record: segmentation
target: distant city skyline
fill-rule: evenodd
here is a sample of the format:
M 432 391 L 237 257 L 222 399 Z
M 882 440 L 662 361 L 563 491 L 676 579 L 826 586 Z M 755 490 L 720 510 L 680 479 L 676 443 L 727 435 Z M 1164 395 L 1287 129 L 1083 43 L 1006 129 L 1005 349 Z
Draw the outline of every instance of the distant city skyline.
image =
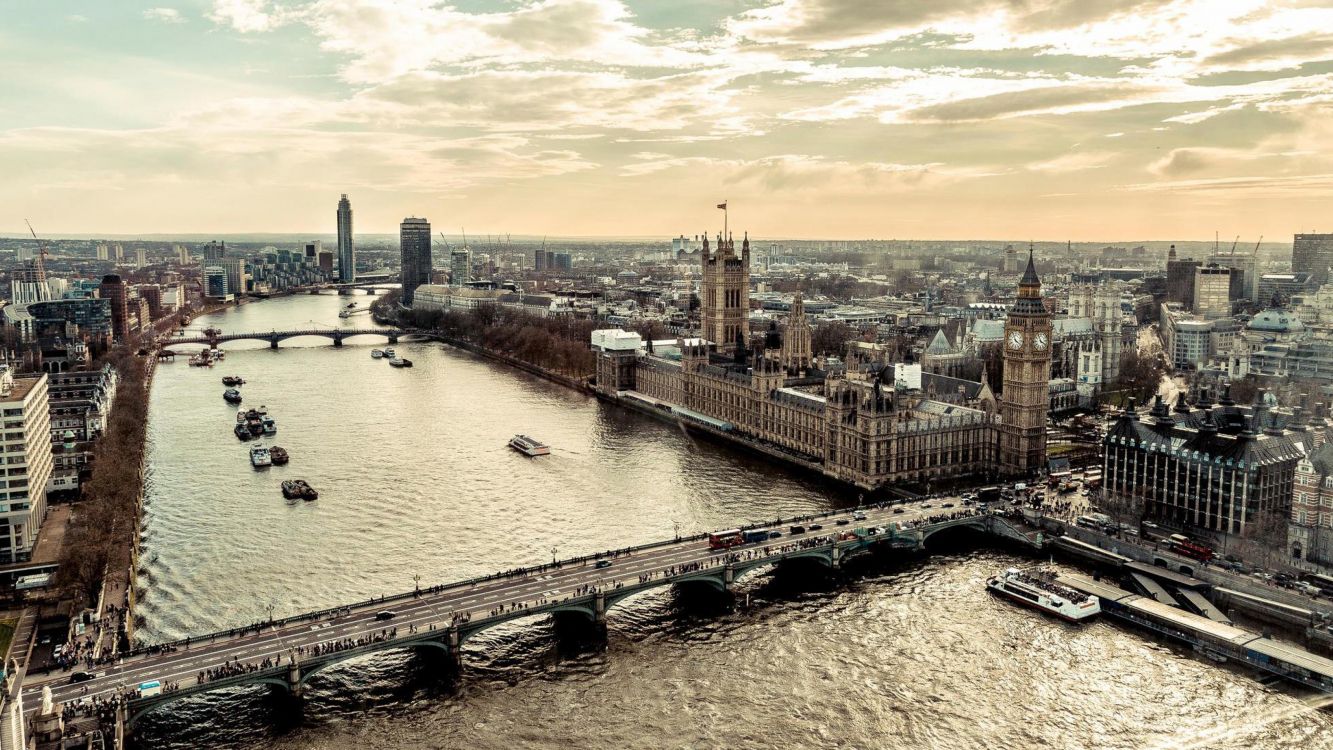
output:
M 1052 241 L 1139 237 L 1192 240 L 1329 232 L 1327 198 L 1333 175 L 1333 44 L 1333 9 L 1298 0 L 1149 0 L 1000 2 L 794 0 L 658 3 L 647 0 L 543 0 L 391 3 L 384 0 L 189 0 L 110 4 L 73 1 L 29 7 L 0 29 L 0 61 L 24 74 L 0 79 L 0 229 L 20 235 L 26 217 L 45 235 L 267 232 L 333 234 L 331 207 L 343 192 L 356 196 L 357 235 L 392 235 L 403 215 L 429 215 L 454 232 L 601 237 L 667 237 L 715 230 L 711 205 L 730 200 L 733 227 L 764 236 L 815 239 L 1013 237 Z

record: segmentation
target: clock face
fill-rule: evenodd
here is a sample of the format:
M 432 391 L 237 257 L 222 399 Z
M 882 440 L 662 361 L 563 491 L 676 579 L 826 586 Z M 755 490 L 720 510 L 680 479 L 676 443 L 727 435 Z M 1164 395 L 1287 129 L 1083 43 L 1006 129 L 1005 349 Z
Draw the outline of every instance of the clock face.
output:
M 1047 335 L 1044 333 L 1037 333 L 1034 338 L 1034 347 L 1038 350 L 1045 350 L 1048 343 Z
M 1011 332 L 1008 337 L 1008 346 L 1012 349 L 1019 349 L 1023 346 L 1024 337 L 1023 332 L 1015 330 Z

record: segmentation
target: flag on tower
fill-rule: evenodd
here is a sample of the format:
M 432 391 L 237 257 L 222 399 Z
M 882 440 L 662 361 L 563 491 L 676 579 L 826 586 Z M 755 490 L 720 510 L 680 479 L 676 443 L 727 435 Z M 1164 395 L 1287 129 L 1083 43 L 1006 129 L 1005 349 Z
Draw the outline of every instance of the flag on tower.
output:
M 723 203 L 719 204 L 717 204 L 716 208 L 724 210 L 727 210 L 727 202 L 724 201 Z

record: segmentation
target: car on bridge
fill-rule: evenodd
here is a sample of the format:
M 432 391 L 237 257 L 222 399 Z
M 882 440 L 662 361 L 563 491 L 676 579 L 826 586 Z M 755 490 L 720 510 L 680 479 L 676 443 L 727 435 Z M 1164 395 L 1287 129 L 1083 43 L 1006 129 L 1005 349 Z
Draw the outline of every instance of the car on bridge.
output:
M 789 528 L 789 533 L 793 535 L 804 534 L 806 531 L 805 527 L 800 525 L 794 525 Z
M 96 679 L 98 675 L 94 672 L 80 671 L 76 671 L 69 677 L 69 683 L 72 684 L 84 682 Z
M 809 531 L 813 532 L 822 530 L 823 527 L 822 524 L 816 524 L 818 523 L 809 525 Z
M 596 562 L 594 567 L 597 569 L 603 569 L 608 568 L 612 566 L 612 561 L 603 559 Z
M 395 618 L 397 613 L 387 610 L 383 610 L 375 613 L 375 619 L 379 621 L 389 620 Z
M 853 519 L 859 521 L 863 521 L 867 519 L 867 517 L 865 513 L 861 511 L 855 511 L 852 515 Z

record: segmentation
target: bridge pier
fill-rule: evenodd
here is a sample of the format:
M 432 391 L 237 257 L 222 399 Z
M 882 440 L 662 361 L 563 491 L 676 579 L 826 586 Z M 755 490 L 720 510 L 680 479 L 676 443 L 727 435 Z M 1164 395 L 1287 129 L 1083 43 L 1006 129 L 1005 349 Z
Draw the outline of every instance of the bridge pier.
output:
M 291 696 L 296 699 L 300 699 L 303 695 L 304 691 L 304 686 L 301 681 L 302 677 L 302 672 L 299 664 L 294 661 L 290 664 L 287 676 L 288 687 L 288 691 Z
M 275 336 L 269 339 L 270 348 L 275 349 L 279 348 L 279 341 Z
M 457 626 L 453 626 L 448 629 L 447 638 L 447 651 L 448 657 L 456 671 L 461 670 L 461 636 Z
M 333 338 L 333 347 L 343 347 L 343 340 L 341 335 L 335 335 Z
M 835 543 L 830 552 L 830 565 L 833 570 L 839 570 L 841 567 L 841 550 Z
M 388 342 L 392 344 L 397 344 L 399 339 L 397 333 L 389 333 L 388 336 Z
M 594 624 L 598 626 L 603 630 L 606 626 L 606 608 L 605 595 L 603 591 L 598 590 L 594 597 Z
M 733 563 L 726 563 L 724 567 L 723 577 L 724 589 L 729 592 L 734 588 L 735 580 L 735 568 Z

